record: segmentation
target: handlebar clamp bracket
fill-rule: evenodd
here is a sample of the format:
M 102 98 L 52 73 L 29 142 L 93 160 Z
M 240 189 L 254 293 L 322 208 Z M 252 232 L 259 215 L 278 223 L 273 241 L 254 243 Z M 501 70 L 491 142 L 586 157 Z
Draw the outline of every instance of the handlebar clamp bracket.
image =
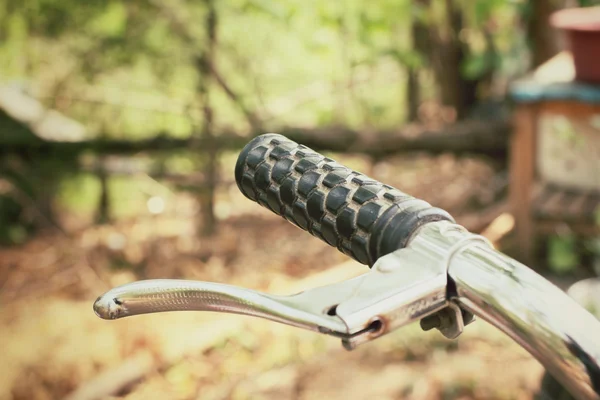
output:
M 336 285 L 348 285 L 347 293 L 352 294 L 337 304 L 331 304 L 329 310 L 334 310 L 334 315 L 342 320 L 347 329 L 346 333 L 338 332 L 337 336 L 341 336 L 345 349 L 352 349 L 361 344 L 374 339 L 412 322 L 421 320 L 421 327 L 425 330 L 436 328 L 447 338 L 454 339 L 461 334 L 465 326 L 474 321 L 473 314 L 459 307 L 453 299 L 452 283 L 449 286 L 448 268 L 453 256 L 466 247 L 476 244 L 490 245 L 485 238 L 470 233 L 458 225 L 444 221 L 424 225 L 408 246 L 380 258 L 374 265 L 370 272 L 348 281 Z M 326 287 L 312 290 L 326 291 Z M 318 301 L 319 296 L 313 296 L 314 301 Z M 308 291 L 307 296 L 315 294 Z

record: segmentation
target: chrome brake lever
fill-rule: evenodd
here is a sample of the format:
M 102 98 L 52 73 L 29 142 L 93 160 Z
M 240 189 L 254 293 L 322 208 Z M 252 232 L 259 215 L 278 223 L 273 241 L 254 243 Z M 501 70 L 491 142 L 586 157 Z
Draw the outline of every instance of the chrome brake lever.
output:
M 248 289 L 227 285 L 208 282 L 180 280 L 151 280 L 134 282 L 113 289 L 98 298 L 94 304 L 94 310 L 100 318 L 113 319 L 147 313 L 188 310 L 225 312 L 259 317 L 341 338 L 345 348 L 349 350 L 419 319 L 424 330 L 438 328 L 446 337 L 455 338 L 461 333 L 464 325 L 472 321 L 473 315 L 462 310 L 452 300 L 452 294 L 449 290 L 448 266 L 453 254 L 475 243 L 481 243 L 484 238 L 469 233 L 460 226 L 445 222 L 425 225 L 407 247 L 380 258 L 367 273 L 345 281 L 312 289 L 290 296 L 271 295 Z

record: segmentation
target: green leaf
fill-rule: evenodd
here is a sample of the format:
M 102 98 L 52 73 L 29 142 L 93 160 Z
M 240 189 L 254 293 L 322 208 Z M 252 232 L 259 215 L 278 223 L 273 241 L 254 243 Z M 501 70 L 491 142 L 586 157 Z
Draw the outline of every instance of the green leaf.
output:
M 564 274 L 572 271 L 578 266 L 580 261 L 577 253 L 576 246 L 577 241 L 575 235 L 565 235 L 559 236 L 551 237 L 548 244 L 549 256 L 548 256 L 550 267 L 555 273 Z
M 474 10 L 475 22 L 476 25 L 481 25 L 489 18 L 491 10 L 493 6 L 493 2 L 479 0 L 475 2 Z
M 419 68 L 423 66 L 423 57 L 417 51 L 411 50 L 387 49 L 380 52 L 379 56 L 388 56 L 393 58 L 400 64 L 412 69 Z
M 488 56 L 485 54 L 469 54 L 468 58 L 463 63 L 461 66 L 461 70 L 462 74 L 465 78 L 471 79 L 475 79 L 481 76 L 485 72 L 488 67 Z
M 259 12 L 263 13 L 278 20 L 287 20 L 289 17 L 289 13 L 284 9 L 283 3 L 265 0 L 251 0 L 245 5 L 245 9 Z
M 104 12 L 97 17 L 90 21 L 90 25 L 89 27 L 90 31 L 101 37 L 114 37 L 121 36 L 125 30 L 127 19 L 127 11 L 125 5 L 120 2 L 111 2 Z
M 8 227 L 8 238 L 12 244 L 20 244 L 24 243 L 27 237 L 27 232 L 24 226 L 20 225 L 13 225 Z
M 598 0 L 579 0 L 578 2 L 580 7 L 589 7 L 596 6 L 600 5 L 600 1 Z

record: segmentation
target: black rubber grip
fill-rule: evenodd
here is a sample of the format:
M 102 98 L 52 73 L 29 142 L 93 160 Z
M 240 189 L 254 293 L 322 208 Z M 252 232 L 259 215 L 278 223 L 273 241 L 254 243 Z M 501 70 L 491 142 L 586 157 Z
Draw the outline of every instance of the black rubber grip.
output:
M 446 211 L 433 207 L 425 201 L 417 199 L 339 164 L 333 160 L 277 134 L 266 134 L 253 139 L 242 151 L 236 164 L 235 175 L 238 186 L 245 196 L 267 208 L 362 263 L 372 266 L 378 258 L 406 246 L 412 234 L 425 223 L 442 220 L 454 221 Z

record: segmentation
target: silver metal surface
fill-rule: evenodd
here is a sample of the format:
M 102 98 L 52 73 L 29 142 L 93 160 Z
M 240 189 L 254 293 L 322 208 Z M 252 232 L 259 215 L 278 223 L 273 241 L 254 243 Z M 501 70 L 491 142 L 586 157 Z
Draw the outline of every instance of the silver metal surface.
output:
M 497 251 L 485 241 L 453 224 L 445 221 L 425 225 L 413 240 L 423 242 L 427 246 L 446 248 L 448 279 L 452 282 L 448 294 L 449 300 L 458 303 L 460 307 L 480 317 L 506 333 L 541 362 L 548 371 L 578 399 L 600 399 L 600 322 L 564 292 L 526 266 Z
M 376 320 L 379 324 L 378 329 L 342 341 L 348 350 L 406 325 L 442 311 L 452 305 L 448 300 L 447 291 L 448 283 L 447 268 L 449 260 L 463 248 L 475 243 L 488 243 L 484 238 L 471 234 L 460 226 L 448 223 L 440 225 L 435 224 L 425 225 L 418 234 L 413 237 L 408 247 L 398 250 L 379 259 L 373 266 L 368 278 L 353 297 L 337 307 L 337 314 L 347 324 L 350 332 L 365 328 Z M 454 338 L 461 334 L 464 325 L 463 318 L 457 307 L 440 314 L 442 318 L 448 316 L 438 328 L 442 334 L 450 338 Z M 440 230 L 445 233 L 440 235 Z
M 243 288 L 216 283 L 181 280 L 152 280 L 130 283 L 111 290 L 96 300 L 94 310 L 100 318 L 111 319 L 147 313 L 190 310 L 224 312 L 255 316 L 319 332 L 341 337 L 345 348 L 350 349 L 403 326 L 438 312 L 448 307 L 447 290 L 447 263 L 450 256 L 477 237 L 456 234 L 443 236 L 418 235 L 408 247 L 380 258 L 369 272 L 350 280 L 310 290 L 291 296 L 274 296 Z M 455 306 L 450 309 L 452 315 L 440 329 L 446 336 L 454 338 L 462 331 L 463 324 L 461 312 Z M 459 226 L 444 228 L 465 233 Z
M 573 298 L 576 302 L 587 310 L 598 319 L 600 319 L 600 277 L 595 278 L 590 278 L 579 281 L 569 287 L 567 291 L 568 295 Z
M 94 311 L 100 318 L 113 319 L 142 314 L 175 311 L 211 311 L 233 313 L 260 317 L 290 325 L 341 337 L 346 348 L 351 349 L 397 328 L 436 312 L 447 306 L 446 292 L 447 278 L 444 262 L 445 254 L 419 240 L 413 246 L 382 257 L 368 273 L 346 281 L 312 289 L 290 296 L 276 296 L 229 285 L 208 282 L 181 280 L 150 280 L 134 282 L 112 289 L 97 299 L 94 305 Z
M 538 359 L 556 379 L 560 382 L 576 397 L 582 399 L 600 399 L 600 322 L 580 306 L 564 292 L 526 266 L 484 244 L 475 243 L 456 254 L 449 262 L 448 275 L 456 285 L 456 299 L 460 305 L 503 331 Z M 432 226 L 427 235 L 434 236 L 436 227 Z M 438 235 L 443 235 L 441 227 Z
M 251 290 L 229 285 L 197 281 L 159 279 L 133 282 L 113 289 L 98 298 L 93 307 L 96 314 L 103 319 L 113 319 L 142 314 L 175 311 L 211 311 L 240 314 L 260 317 L 294 326 L 325 333 L 346 331 L 346 326 L 338 317 L 328 315 L 321 307 L 323 303 L 318 303 L 306 292 L 289 297 L 270 295 Z M 353 290 L 353 281 L 347 281 L 345 285 L 330 287 L 328 292 L 317 290 L 323 302 L 327 302 L 329 297 L 337 298 L 344 295 L 346 290 Z

